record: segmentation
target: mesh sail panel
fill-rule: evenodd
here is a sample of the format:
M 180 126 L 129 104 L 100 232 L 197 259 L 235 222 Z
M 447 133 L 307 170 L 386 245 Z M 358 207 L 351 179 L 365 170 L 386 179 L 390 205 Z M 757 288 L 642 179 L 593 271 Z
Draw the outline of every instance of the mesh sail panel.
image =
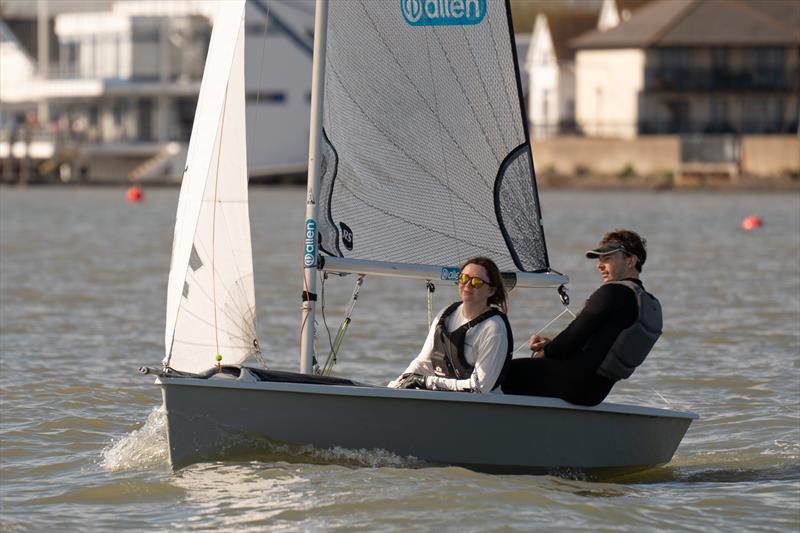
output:
M 505 1 L 493 0 L 466 0 L 459 2 L 436 0 L 352 0 L 329 3 L 323 126 L 325 134 L 320 205 L 321 249 L 328 254 L 358 259 L 454 266 L 473 255 L 485 255 L 495 260 L 502 270 L 538 271 L 548 267 L 532 164 L 523 118 Z

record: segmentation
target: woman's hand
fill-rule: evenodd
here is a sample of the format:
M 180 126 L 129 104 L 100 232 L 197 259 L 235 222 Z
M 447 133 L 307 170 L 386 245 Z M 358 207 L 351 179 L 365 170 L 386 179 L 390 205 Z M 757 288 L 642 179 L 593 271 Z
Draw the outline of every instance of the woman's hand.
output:
M 540 358 L 544 357 L 544 349 L 551 341 L 551 339 L 537 335 L 534 335 L 530 338 L 529 345 L 532 352 L 532 358 Z
M 393 381 L 388 384 L 387 387 L 403 389 L 427 389 L 426 376 L 418 374 L 410 373 L 408 374 L 403 374 Z

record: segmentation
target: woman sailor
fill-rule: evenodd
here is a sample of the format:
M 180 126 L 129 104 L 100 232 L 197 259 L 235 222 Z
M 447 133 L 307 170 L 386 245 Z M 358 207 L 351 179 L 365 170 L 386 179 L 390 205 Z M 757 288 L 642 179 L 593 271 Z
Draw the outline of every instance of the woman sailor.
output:
M 485 257 L 476 257 L 466 261 L 460 271 L 458 282 L 460 301 L 453 303 L 437 315 L 419 354 L 399 377 L 388 384 L 389 387 L 474 392 L 481 393 L 500 392 L 499 386 L 511 360 L 513 342 L 511 329 L 506 316 L 507 306 L 506 292 L 499 269 L 492 260 Z

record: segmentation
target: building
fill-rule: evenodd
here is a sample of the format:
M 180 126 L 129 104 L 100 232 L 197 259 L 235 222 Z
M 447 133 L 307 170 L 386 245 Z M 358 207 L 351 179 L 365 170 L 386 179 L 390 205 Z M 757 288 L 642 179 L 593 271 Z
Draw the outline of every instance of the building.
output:
M 530 126 L 530 133 L 533 138 L 541 138 L 575 131 L 575 54 L 567 45 L 571 39 L 596 27 L 597 13 L 567 12 L 541 13 L 536 17 L 524 69 L 528 74 L 528 118 Z
M 602 0 L 602 3 L 584 2 L 577 4 L 556 3 L 540 4 L 535 20 L 531 40 L 532 44 L 525 62 L 524 72 L 528 73 L 527 79 L 528 107 L 528 114 L 532 137 L 538 138 L 575 133 L 577 129 L 575 118 L 576 81 L 575 76 L 575 51 L 571 46 L 571 41 L 583 34 L 595 29 L 606 31 L 629 19 L 634 11 L 652 0 Z
M 598 18 L 597 27 L 600 31 L 605 31 L 617 26 L 622 22 L 628 21 L 633 15 L 633 12 L 653 0 L 603 0 Z
M 41 174 L 57 172 L 63 180 L 81 178 L 90 181 L 163 179 L 178 179 L 182 173 L 213 21 L 224 0 L 120 0 L 90 4 L 98 9 L 92 12 L 56 12 L 50 17 L 46 9 L 50 3 L 58 9 L 60 2 L 38 2 L 45 10 L 26 15 L 24 4 L 11 11 L 17 27 L 29 27 L 33 16 L 51 30 L 38 32 L 38 54 L 15 35 L 12 24 L 1 20 L 0 120 L 4 135 L 0 137 L 0 157 L 36 159 L 35 171 Z M 251 177 L 302 172 L 306 166 L 313 24 L 313 5 L 307 1 L 255 0 L 248 3 L 246 17 L 246 95 L 248 119 L 248 165 Z
M 779 0 L 659 0 L 647 4 L 617 26 L 605 31 L 596 30 L 575 39 L 572 44 L 576 51 L 576 115 L 579 128 L 585 135 L 630 138 L 646 134 L 718 133 L 757 134 L 798 133 L 800 75 L 800 2 Z

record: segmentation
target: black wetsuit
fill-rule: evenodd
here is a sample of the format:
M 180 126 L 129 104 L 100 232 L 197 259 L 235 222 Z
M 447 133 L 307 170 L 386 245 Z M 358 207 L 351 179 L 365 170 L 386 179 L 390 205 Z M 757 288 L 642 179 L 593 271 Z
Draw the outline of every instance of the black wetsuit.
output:
M 630 288 L 614 283 L 605 283 L 592 294 L 575 320 L 546 346 L 544 358 L 522 358 L 513 360 L 502 386 L 503 393 L 562 398 L 572 403 L 583 405 L 597 405 L 608 395 L 615 381 L 597 374 L 597 369 L 620 333 L 634 323 L 638 315 L 636 296 Z M 642 284 L 638 279 L 632 279 L 635 283 Z

